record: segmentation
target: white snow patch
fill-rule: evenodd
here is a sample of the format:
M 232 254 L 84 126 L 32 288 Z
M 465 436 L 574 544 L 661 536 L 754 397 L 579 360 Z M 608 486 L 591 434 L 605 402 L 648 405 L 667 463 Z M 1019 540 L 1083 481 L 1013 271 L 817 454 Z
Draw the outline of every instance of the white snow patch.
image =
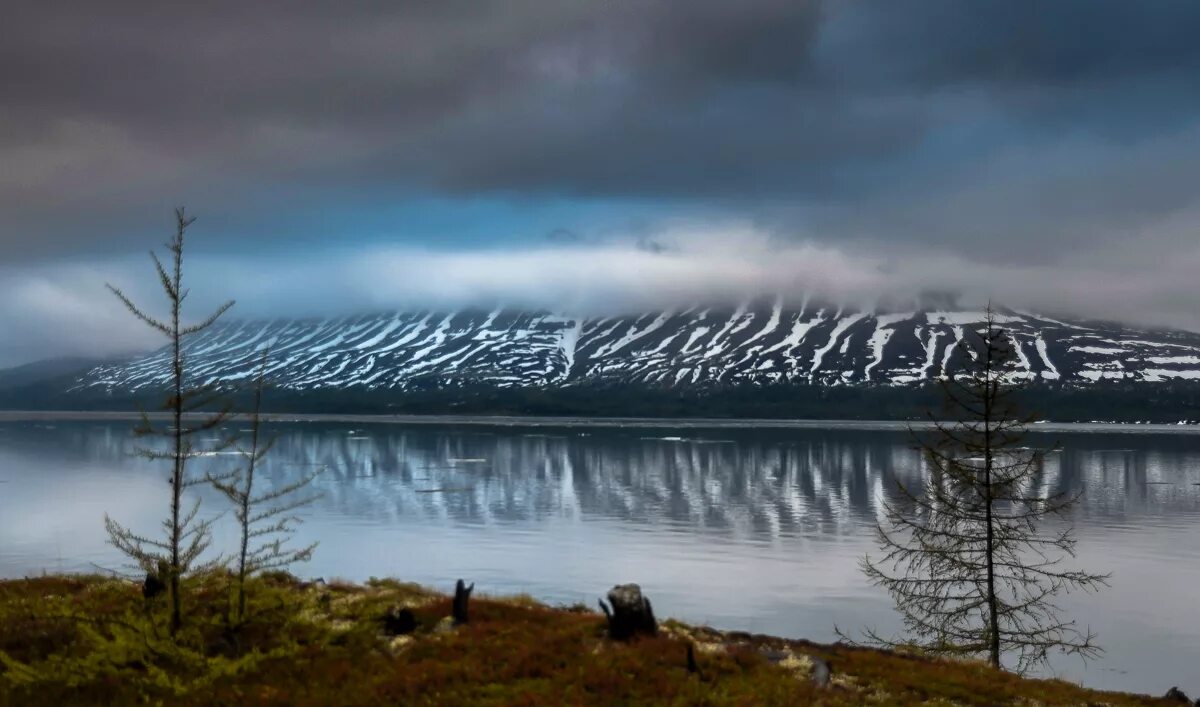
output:
M 354 348 L 360 350 L 372 347 L 382 342 L 386 337 L 390 333 L 402 324 L 402 319 L 397 317 L 385 326 L 373 337 L 355 346 Z
M 747 345 L 775 330 L 779 326 L 782 310 L 782 297 L 778 295 L 775 301 L 770 318 L 764 327 L 744 342 L 743 347 Z
M 840 337 L 847 329 L 867 315 L 863 313 L 857 313 L 840 320 L 831 333 L 828 344 L 814 353 L 813 363 L 810 372 L 810 376 L 815 375 L 825 355 L 837 344 Z
M 956 312 L 940 311 L 926 312 L 927 324 L 943 324 L 960 326 L 983 323 L 986 318 L 986 313 L 982 311 L 960 311 Z M 1020 322 L 1022 318 L 997 313 L 993 313 L 993 322 L 1000 323 Z
M 445 331 L 449 328 L 449 324 L 454 315 L 450 314 L 443 319 L 433 333 L 422 342 L 423 344 L 428 343 L 428 345 L 416 351 L 411 357 L 411 361 L 416 361 L 422 358 L 428 353 L 443 343 L 445 336 Z
M 761 355 L 764 356 L 781 349 L 786 352 L 802 343 L 809 330 L 816 325 L 824 321 L 822 318 L 816 317 L 806 322 L 802 320 L 802 315 L 797 315 L 796 319 L 793 323 L 792 331 L 783 340 L 772 346 L 762 351 Z
M 1023 368 L 1026 373 L 1032 373 L 1032 368 L 1031 361 L 1025 352 L 1021 341 L 1014 336 L 1010 338 L 1014 351 L 1017 355 L 1020 367 Z
M 1143 371 L 1143 375 L 1149 377 L 1153 376 L 1156 379 L 1172 378 L 1196 380 L 1200 380 L 1200 370 L 1148 369 Z
M 1042 378 L 1055 379 L 1059 379 L 1061 375 L 1058 370 L 1051 361 L 1048 352 L 1047 345 L 1040 330 L 1035 337 L 1035 347 L 1044 364 L 1048 370 L 1042 373 Z
M 663 326 L 673 314 L 670 310 L 659 315 L 649 326 L 639 331 L 636 322 L 632 325 L 624 337 L 613 343 L 600 348 L 596 351 L 595 356 L 599 357 L 613 354 L 633 342 L 655 331 Z
M 873 360 L 864 368 L 865 379 L 869 381 L 872 369 L 876 367 L 882 360 L 885 346 L 895 332 L 894 327 L 896 323 L 910 319 L 915 314 L 911 312 L 902 314 L 883 315 L 876 317 L 876 328 L 871 337 L 869 344 Z
M 1087 331 L 1091 331 L 1092 329 L 1088 327 L 1072 324 L 1071 324 L 1054 319 L 1047 316 L 1035 313 L 1022 311 L 1018 313 L 1023 316 L 1047 322 L 1067 328 Z
M 702 326 L 696 328 L 690 335 L 685 344 L 679 353 L 682 354 L 687 353 L 695 341 L 708 333 L 712 328 L 708 326 Z
M 574 365 L 576 349 L 580 335 L 582 326 L 582 320 L 568 320 L 569 325 L 563 328 L 558 344 L 560 350 L 565 358 L 566 364 L 564 372 L 564 376 L 569 374 Z
M 1145 359 L 1147 361 L 1158 364 L 1200 364 L 1200 356 L 1152 356 Z
M 708 350 L 704 353 L 704 358 L 709 358 L 721 352 L 725 347 L 727 343 L 726 335 L 732 330 L 734 326 L 740 324 L 744 327 L 745 323 L 742 320 L 746 313 L 747 305 L 744 303 L 739 305 L 737 309 L 722 329 L 713 337 L 712 344 Z
M 942 368 L 941 375 L 946 376 L 948 369 L 949 361 L 955 350 L 963 340 L 963 330 L 961 326 L 956 326 L 953 328 L 954 334 L 954 341 L 947 345 L 946 351 L 942 361 Z

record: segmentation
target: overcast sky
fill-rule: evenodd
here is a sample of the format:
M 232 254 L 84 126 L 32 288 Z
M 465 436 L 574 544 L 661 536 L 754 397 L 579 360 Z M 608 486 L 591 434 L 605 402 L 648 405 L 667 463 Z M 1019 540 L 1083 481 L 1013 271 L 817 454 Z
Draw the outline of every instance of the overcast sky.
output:
M 199 218 L 191 233 L 193 289 L 198 303 L 236 296 L 241 316 L 325 314 L 366 308 L 446 306 L 497 299 L 524 306 L 641 307 L 685 298 L 742 296 L 757 289 L 818 288 L 849 298 L 901 297 L 932 287 L 1044 310 L 1200 329 L 1200 3 L 1193 0 L 853 0 L 696 0 L 351 2 L 302 0 L 183 2 L 9 0 L 0 29 L 0 318 L 0 365 L 53 355 L 119 351 L 152 343 L 102 290 L 106 280 L 152 297 L 153 275 L 144 252 L 169 236 L 173 206 L 184 204 Z

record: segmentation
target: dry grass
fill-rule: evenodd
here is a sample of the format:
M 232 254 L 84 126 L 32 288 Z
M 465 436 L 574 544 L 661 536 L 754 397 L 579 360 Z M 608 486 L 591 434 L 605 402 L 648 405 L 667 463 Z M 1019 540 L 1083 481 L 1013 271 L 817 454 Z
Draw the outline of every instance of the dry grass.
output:
M 136 584 L 98 577 L 54 576 L 0 582 L 0 704 L 35 704 L 500 705 L 863 705 L 997 705 L 1153 705 L 1161 701 L 1132 695 L 1093 692 L 1065 682 L 1025 680 L 975 663 L 930 660 L 870 650 L 713 631 L 668 621 L 658 637 L 622 644 L 609 643 L 603 636 L 603 617 L 589 611 L 548 608 L 526 597 L 473 600 L 469 625 L 445 631 L 450 599 L 416 585 L 375 579 L 362 586 L 339 582 L 311 585 L 282 574 L 255 580 L 251 588 L 251 621 L 236 631 L 224 619 L 229 582 L 216 575 L 191 582 L 188 598 L 189 621 L 177 644 L 165 638 L 164 607 L 145 603 Z M 379 619 L 390 606 L 410 606 L 421 624 L 414 635 L 394 638 L 381 635 Z M 834 684 L 822 689 L 809 680 L 814 657 L 829 662 Z M 701 675 L 687 672 L 687 644 L 695 644 Z

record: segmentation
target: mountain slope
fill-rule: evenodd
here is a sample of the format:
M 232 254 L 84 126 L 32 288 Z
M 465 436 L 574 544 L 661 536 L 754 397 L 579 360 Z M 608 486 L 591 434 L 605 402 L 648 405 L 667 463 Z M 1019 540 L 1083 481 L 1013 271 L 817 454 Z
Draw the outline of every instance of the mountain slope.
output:
M 101 365 L 119 363 L 114 357 L 99 358 L 67 357 L 37 361 L 1 370 L 0 371 L 0 391 L 16 389 L 62 379 L 74 380 Z
M 221 324 L 186 342 L 190 370 L 200 381 L 234 385 L 253 376 L 262 346 L 271 348 L 268 376 L 275 387 L 297 391 L 329 389 L 403 390 L 473 386 L 548 388 L 596 384 L 689 388 L 735 384 L 809 384 L 825 386 L 910 385 L 932 380 L 954 364 L 955 342 L 983 317 L 979 311 L 929 310 L 884 313 L 847 310 L 777 298 L 749 302 L 737 307 L 705 307 L 604 318 L 579 318 L 553 313 L 510 310 L 392 313 L 329 319 L 246 321 Z M 1003 310 L 999 320 L 1014 334 L 1021 368 L 1029 378 L 1071 384 L 1200 381 L 1200 334 L 1177 331 L 1147 331 L 1106 323 L 1061 320 L 1035 314 Z M 166 350 L 117 364 L 96 367 L 80 379 L 75 388 L 132 393 L 162 385 L 169 374 Z

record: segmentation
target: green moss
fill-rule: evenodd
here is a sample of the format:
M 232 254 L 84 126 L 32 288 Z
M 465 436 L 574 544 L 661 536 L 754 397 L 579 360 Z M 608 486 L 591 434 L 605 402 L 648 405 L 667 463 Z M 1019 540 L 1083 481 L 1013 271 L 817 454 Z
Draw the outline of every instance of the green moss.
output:
M 931 660 L 885 652 L 720 632 L 668 621 L 659 636 L 619 645 L 604 639 L 603 617 L 580 607 L 550 608 L 525 596 L 473 599 L 470 624 L 448 631 L 434 629 L 450 612 L 450 598 L 419 586 L 386 579 L 356 585 L 346 582 L 304 583 L 284 574 L 271 574 L 250 583 L 248 623 L 234 631 L 226 621 L 228 578 L 217 574 L 193 580 L 188 587 L 189 621 L 175 642 L 167 637 L 164 606 L 143 601 L 138 585 L 100 577 L 50 576 L 0 583 L 0 704 L 46 704 L 509 705 L 610 704 L 641 705 L 1079 704 L 1144 705 L 1159 701 L 1131 695 L 1096 693 L 1065 682 L 1024 680 L 977 663 Z M 380 635 L 380 616 L 396 605 L 411 607 L 420 625 L 413 636 L 393 638 Z M 834 686 L 817 689 L 807 677 L 814 657 L 828 661 L 834 671 Z M 687 672 L 687 644 L 695 645 L 701 675 Z

